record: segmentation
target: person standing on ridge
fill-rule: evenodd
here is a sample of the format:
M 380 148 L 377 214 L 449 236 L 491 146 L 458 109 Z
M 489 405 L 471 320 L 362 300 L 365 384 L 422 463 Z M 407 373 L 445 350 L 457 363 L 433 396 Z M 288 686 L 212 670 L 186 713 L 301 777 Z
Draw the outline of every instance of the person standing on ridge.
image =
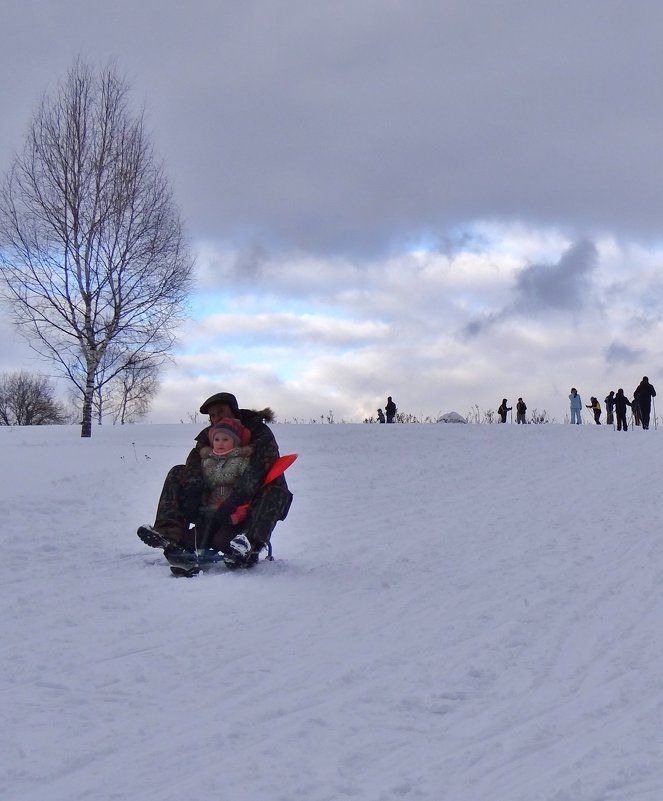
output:
M 523 397 L 519 397 L 516 407 L 517 415 L 517 424 L 526 424 L 526 413 L 527 407 L 522 398 Z
M 623 388 L 619 388 L 614 398 L 614 406 L 617 424 L 617 430 L 620 431 L 622 430 L 627 431 L 628 429 L 626 415 L 626 406 L 632 406 L 631 402 L 625 397 Z
M 571 417 L 571 424 L 581 424 L 582 420 L 581 419 L 582 401 L 575 387 L 573 387 L 569 396 Z
M 604 400 L 606 408 L 606 425 L 614 425 L 614 417 L 613 413 L 614 407 L 614 399 L 615 393 L 611 390 Z
M 385 407 L 386 419 L 387 424 L 394 423 L 394 419 L 396 414 L 397 408 L 393 401 L 391 396 L 388 396 L 387 402 Z
M 633 424 L 636 426 L 640 426 L 641 422 L 640 407 L 637 396 L 637 387 L 633 394 L 633 398 L 631 403 L 632 417 Z
M 634 404 L 637 402 L 639 409 L 642 426 L 643 430 L 647 430 L 649 427 L 651 411 L 652 398 L 656 396 L 656 392 L 652 384 L 650 384 L 647 376 L 644 376 L 634 393 Z
M 600 417 L 602 412 L 601 407 L 596 397 L 591 396 L 590 401 L 591 401 L 590 405 L 586 405 L 586 407 L 592 410 L 596 424 L 600 426 Z
M 498 409 L 498 413 L 500 417 L 500 423 L 506 423 L 507 413 L 512 410 L 512 407 L 508 407 L 508 403 L 506 398 L 504 398 L 501 404 Z

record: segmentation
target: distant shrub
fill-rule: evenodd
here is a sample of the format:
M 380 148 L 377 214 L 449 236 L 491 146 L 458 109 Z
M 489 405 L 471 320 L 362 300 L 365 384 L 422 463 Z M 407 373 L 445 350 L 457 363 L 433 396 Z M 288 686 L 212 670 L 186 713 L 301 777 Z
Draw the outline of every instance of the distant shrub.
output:
M 533 424 L 545 424 L 551 422 L 548 416 L 548 412 L 546 410 L 538 411 L 538 409 L 533 409 L 531 413 L 529 422 Z
M 475 404 L 472 410 L 465 415 L 466 420 L 470 423 L 481 424 L 493 424 L 496 420 L 496 411 L 491 409 L 484 412 L 481 412 L 479 405 Z

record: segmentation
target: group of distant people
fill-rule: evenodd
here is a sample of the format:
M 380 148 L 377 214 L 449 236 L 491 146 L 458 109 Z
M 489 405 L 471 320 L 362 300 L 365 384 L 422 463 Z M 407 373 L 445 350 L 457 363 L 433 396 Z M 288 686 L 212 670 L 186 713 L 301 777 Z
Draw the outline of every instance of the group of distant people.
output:
M 631 407 L 634 423 L 641 426 L 645 430 L 649 429 L 653 399 L 656 395 L 655 387 L 649 382 L 648 376 L 644 376 L 642 380 L 633 393 L 633 398 L 630 402 L 624 393 L 623 388 L 618 389 L 616 393 L 611 390 L 604 400 L 606 411 L 606 424 L 611 425 L 615 424 L 618 431 L 628 431 L 626 407 Z M 581 416 L 582 402 L 575 388 L 572 388 L 569 396 L 571 412 L 571 423 L 581 423 Z M 601 425 L 601 406 L 597 398 L 592 396 L 587 407 L 592 410 L 596 424 Z
M 604 400 L 606 411 L 606 424 L 611 425 L 615 424 L 618 431 L 628 431 L 626 407 L 631 407 L 634 423 L 646 430 L 649 429 L 652 405 L 652 400 L 656 395 L 655 387 L 649 382 L 648 376 L 644 376 L 642 380 L 633 393 L 633 400 L 629 400 L 624 393 L 623 388 L 618 389 L 616 393 L 612 390 Z M 581 397 L 576 388 L 572 387 L 569 397 L 570 405 L 570 424 L 581 424 L 583 404 Z M 590 403 L 584 407 L 591 410 L 596 424 L 601 425 L 602 408 L 600 403 L 596 397 L 590 396 Z M 516 404 L 516 420 L 518 424 L 525 424 L 527 407 L 521 396 Z M 513 410 L 504 397 L 498 408 L 499 423 L 507 423 L 507 414 Z
M 649 429 L 652 405 L 652 400 L 656 395 L 655 389 L 649 380 L 645 375 L 633 394 L 633 400 L 628 400 L 622 387 L 615 392 L 611 390 L 604 400 L 606 411 L 606 424 L 615 425 L 618 431 L 628 431 L 626 408 L 631 407 L 634 423 L 645 430 Z M 569 395 L 571 424 L 581 424 L 583 404 L 581 397 L 576 388 L 572 387 Z M 394 423 L 397 409 L 390 395 L 384 409 L 377 408 L 378 423 Z M 596 396 L 590 396 L 590 403 L 584 407 L 591 410 L 596 424 L 601 425 L 602 407 Z M 527 407 L 522 397 L 519 397 L 516 404 L 516 424 L 526 424 Z M 500 423 L 507 423 L 507 414 L 514 409 L 508 405 L 508 400 L 503 398 L 497 410 Z
M 386 404 L 383 412 L 382 408 L 378 408 L 377 411 L 378 422 L 382 424 L 386 423 L 389 424 L 394 424 L 397 408 L 391 396 L 388 396 Z
M 521 396 L 519 397 L 516 406 L 516 420 L 518 424 L 526 424 L 526 415 L 527 407 Z M 505 397 L 498 408 L 498 413 L 501 423 L 506 423 L 507 419 L 507 413 L 511 411 L 513 407 L 509 407 L 507 399 Z

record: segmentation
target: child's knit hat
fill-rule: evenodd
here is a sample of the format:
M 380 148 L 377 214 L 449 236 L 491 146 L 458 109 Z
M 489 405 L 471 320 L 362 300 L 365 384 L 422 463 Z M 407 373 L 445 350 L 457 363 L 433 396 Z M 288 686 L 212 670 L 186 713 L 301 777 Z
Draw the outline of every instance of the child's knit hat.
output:
M 213 440 L 215 433 L 222 431 L 228 434 L 232 437 L 236 447 L 249 443 L 250 437 L 250 432 L 243 426 L 239 420 L 231 418 L 223 418 L 211 427 L 208 433 L 208 438 L 211 445 L 213 445 Z

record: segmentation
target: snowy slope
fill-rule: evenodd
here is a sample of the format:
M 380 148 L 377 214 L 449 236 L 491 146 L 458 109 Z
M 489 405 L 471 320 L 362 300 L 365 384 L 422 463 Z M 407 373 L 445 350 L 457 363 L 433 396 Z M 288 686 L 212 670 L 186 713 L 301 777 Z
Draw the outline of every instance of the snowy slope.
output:
M 296 502 L 273 538 L 277 560 L 250 571 L 174 579 L 159 552 L 143 545 L 134 534 L 137 524 L 151 520 L 165 472 L 187 454 L 197 429 L 187 425 L 95 429 L 92 441 L 80 440 L 77 428 L 0 429 L 4 552 L 0 572 L 3 618 L 0 724 L 0 798 L 10 801 L 190 801 L 218 798 L 224 801 L 392 801 L 660 801 L 663 797 L 663 505 L 658 477 L 663 463 L 663 441 L 659 431 L 618 433 L 604 426 L 454 426 L 438 425 L 275 425 L 282 453 L 300 453 L 288 476 Z

